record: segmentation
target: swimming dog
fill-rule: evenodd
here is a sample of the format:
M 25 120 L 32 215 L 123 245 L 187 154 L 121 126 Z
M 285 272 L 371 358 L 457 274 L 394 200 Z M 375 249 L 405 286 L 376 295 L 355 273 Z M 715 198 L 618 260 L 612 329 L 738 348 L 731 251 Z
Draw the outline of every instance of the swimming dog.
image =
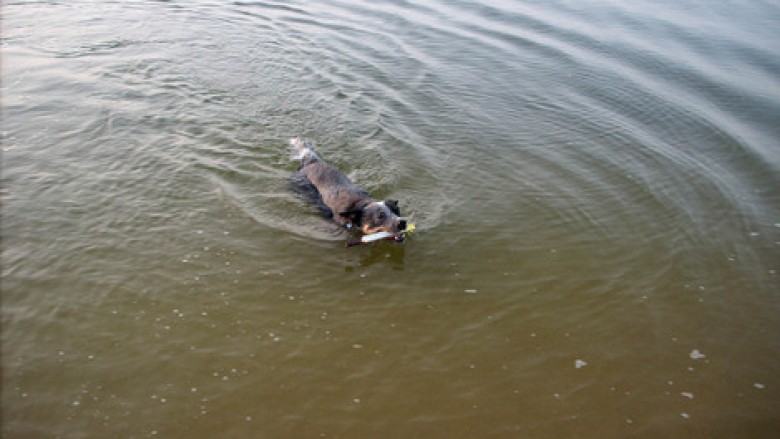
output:
M 294 178 L 311 184 L 316 190 L 317 199 L 315 201 L 322 204 L 321 209 L 326 216 L 331 218 L 337 223 L 349 229 L 355 229 L 365 234 L 371 234 L 381 232 L 388 232 L 392 234 L 396 242 L 403 242 L 404 238 L 403 232 L 407 226 L 407 220 L 401 217 L 398 201 L 390 199 L 382 201 L 378 201 L 372 197 L 363 189 L 354 183 L 344 174 L 320 158 L 314 151 L 310 143 L 302 138 L 295 138 L 290 140 L 293 152 L 293 158 L 300 160 L 301 164 Z

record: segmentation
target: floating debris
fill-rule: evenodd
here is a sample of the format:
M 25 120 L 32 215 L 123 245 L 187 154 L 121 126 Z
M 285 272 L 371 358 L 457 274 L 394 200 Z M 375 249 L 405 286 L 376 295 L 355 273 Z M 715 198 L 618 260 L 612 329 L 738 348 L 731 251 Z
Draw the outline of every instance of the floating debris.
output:
M 697 349 L 693 349 L 690 354 L 690 358 L 694 360 L 702 359 L 706 358 L 706 355 L 702 353 Z
M 580 359 L 576 359 L 578 360 L 575 360 L 575 368 L 579 369 L 580 368 L 587 366 L 589 364 L 585 361 Z

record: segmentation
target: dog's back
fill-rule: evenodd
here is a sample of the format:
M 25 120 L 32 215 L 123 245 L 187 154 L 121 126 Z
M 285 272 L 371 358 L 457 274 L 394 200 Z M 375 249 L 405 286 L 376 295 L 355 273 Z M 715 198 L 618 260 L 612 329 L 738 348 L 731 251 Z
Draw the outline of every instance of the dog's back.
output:
M 373 201 L 367 192 L 355 184 L 344 174 L 324 161 L 314 152 L 310 143 L 300 138 L 295 138 L 290 141 L 293 151 L 293 157 L 302 161 L 298 173 L 304 177 L 315 187 L 323 202 L 331 211 L 332 218 L 340 224 L 345 225 L 349 223 L 349 219 L 340 214 L 359 208 Z

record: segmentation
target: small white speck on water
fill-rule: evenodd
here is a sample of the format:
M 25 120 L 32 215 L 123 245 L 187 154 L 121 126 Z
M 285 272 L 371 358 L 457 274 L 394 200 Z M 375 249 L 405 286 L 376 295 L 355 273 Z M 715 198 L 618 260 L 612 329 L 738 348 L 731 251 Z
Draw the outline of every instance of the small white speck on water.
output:
M 706 355 L 702 353 L 697 349 L 693 349 L 689 355 L 691 359 L 696 360 L 706 358 Z
M 463 291 L 468 294 L 475 294 L 479 291 L 475 289 L 467 289 Z
M 585 361 L 580 359 L 576 359 L 578 360 L 575 360 L 575 368 L 580 369 L 578 368 L 582 368 L 588 365 L 589 364 Z
M 361 400 L 359 398 L 355 398 L 352 400 L 354 404 L 360 404 L 361 402 Z
M 364 346 L 361 344 L 353 344 L 352 347 L 354 349 L 362 349 Z
M 693 399 L 694 398 L 694 394 L 691 392 L 681 392 L 680 395 L 684 397 L 689 399 Z
M 688 413 L 684 412 L 682 412 L 681 415 L 684 419 L 689 419 L 690 417 L 690 415 Z
M 79 406 L 80 404 L 80 402 L 78 401 L 73 401 L 72 404 L 74 406 Z
M 247 422 L 251 422 L 252 421 L 252 417 L 250 416 L 246 416 L 246 418 L 245 418 Z
M 765 389 L 766 386 L 764 384 L 756 382 L 754 385 L 755 388 L 760 390 Z
M 191 390 L 191 392 L 197 392 L 197 388 L 195 387 L 193 387 L 189 390 Z

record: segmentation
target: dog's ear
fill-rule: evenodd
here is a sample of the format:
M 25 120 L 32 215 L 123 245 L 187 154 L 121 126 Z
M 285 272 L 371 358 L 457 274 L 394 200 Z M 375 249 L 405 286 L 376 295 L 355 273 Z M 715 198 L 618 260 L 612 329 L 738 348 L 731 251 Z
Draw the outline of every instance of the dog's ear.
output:
M 362 218 L 363 210 L 361 209 L 351 209 L 351 210 L 340 212 L 338 215 L 349 220 L 355 225 L 360 224 Z
M 400 210 L 398 206 L 398 200 L 389 199 L 385 201 L 385 204 L 395 215 L 400 216 Z

